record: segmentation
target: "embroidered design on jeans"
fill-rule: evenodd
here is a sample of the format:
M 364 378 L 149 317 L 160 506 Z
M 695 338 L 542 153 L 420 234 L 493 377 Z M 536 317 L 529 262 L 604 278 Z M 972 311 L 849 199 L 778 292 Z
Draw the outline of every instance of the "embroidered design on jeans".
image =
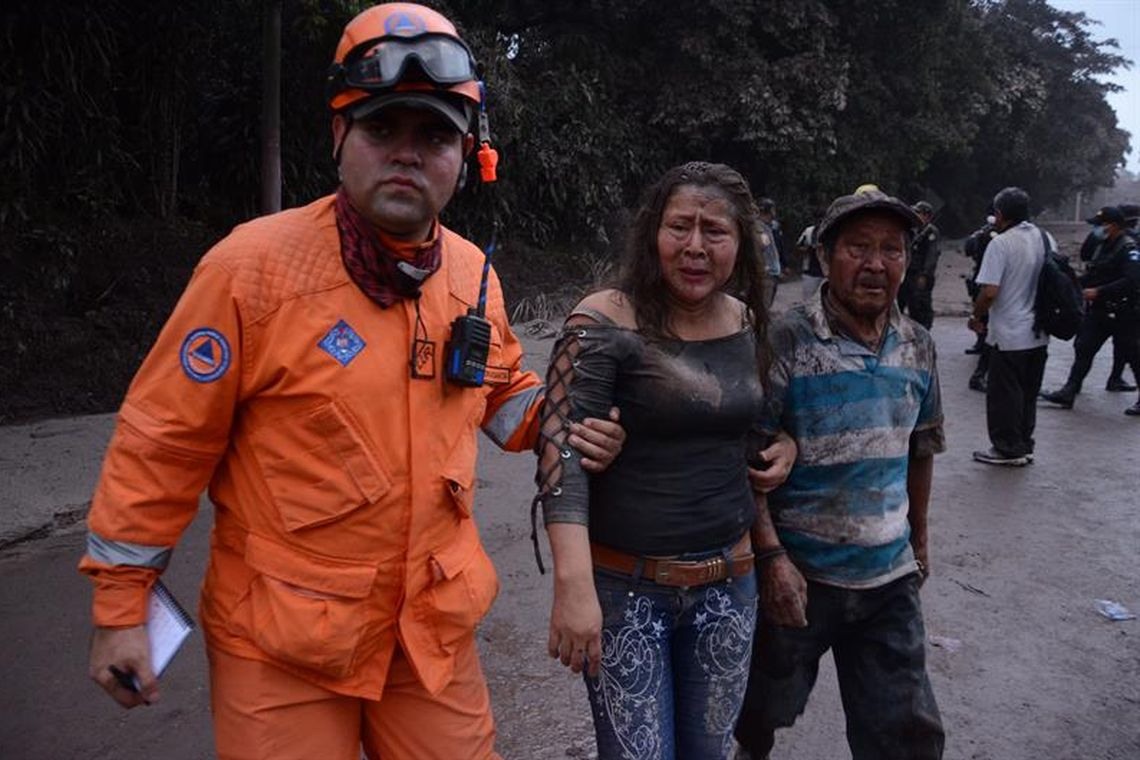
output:
M 666 632 L 666 626 L 653 616 L 653 606 L 649 598 L 643 596 L 631 599 L 624 613 L 626 625 L 615 631 L 603 631 L 602 648 L 602 666 L 597 679 L 590 686 L 601 693 L 601 700 L 622 750 L 622 760 L 655 760 L 661 757 L 662 748 L 658 739 L 661 732 L 659 724 L 660 716 L 656 693 L 664 672 L 658 641 Z
M 720 587 L 709 587 L 702 602 L 704 608 L 695 615 L 694 621 L 698 632 L 695 655 L 698 663 L 708 678 L 711 698 L 707 700 L 708 711 L 705 716 L 706 731 L 712 735 L 725 735 L 724 758 L 731 754 L 733 742 L 732 729 L 738 716 L 737 706 L 741 703 L 747 682 L 755 620 L 755 607 L 742 608 Z

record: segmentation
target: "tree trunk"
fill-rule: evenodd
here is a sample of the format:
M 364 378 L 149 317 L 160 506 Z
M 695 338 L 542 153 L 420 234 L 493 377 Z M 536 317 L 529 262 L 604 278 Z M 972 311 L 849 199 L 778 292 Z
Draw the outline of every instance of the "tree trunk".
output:
M 263 80 L 261 126 L 261 210 L 263 214 L 274 213 L 281 210 L 281 137 L 280 133 L 281 25 L 282 5 L 281 0 L 266 0 L 264 7 L 263 32 Z

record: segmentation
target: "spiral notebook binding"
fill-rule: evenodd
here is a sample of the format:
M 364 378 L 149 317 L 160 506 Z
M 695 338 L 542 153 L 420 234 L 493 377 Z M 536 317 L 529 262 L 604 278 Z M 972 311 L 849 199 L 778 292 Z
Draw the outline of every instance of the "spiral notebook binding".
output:
M 178 618 L 179 622 L 192 631 L 195 627 L 195 623 L 191 615 L 184 609 L 167 588 L 160 580 L 156 580 L 152 589 L 152 591 L 167 608 Z

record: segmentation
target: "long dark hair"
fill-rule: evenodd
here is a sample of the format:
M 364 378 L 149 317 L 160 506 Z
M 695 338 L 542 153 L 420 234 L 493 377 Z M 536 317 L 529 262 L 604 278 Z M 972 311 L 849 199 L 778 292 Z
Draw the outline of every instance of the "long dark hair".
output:
M 666 205 L 678 187 L 714 188 L 720 191 L 731 204 L 733 217 L 740 232 L 740 242 L 734 270 L 724 289 L 742 300 L 747 308 L 747 319 L 754 333 L 757 365 L 766 388 L 770 356 L 768 337 L 768 312 L 764 296 L 764 282 L 767 275 L 763 266 L 756 205 L 747 182 L 737 171 L 726 165 L 695 161 L 674 167 L 666 171 L 659 180 L 647 189 L 628 233 L 624 258 L 618 280 L 618 287 L 632 302 L 639 329 L 651 338 L 677 339 L 671 325 L 668 295 L 662 276 L 657 245 L 657 235 Z

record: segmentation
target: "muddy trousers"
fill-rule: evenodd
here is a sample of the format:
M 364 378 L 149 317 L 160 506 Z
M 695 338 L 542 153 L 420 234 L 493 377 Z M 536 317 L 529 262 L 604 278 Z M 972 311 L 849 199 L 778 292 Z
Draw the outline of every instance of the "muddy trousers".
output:
M 916 573 L 875 589 L 851 590 L 808 581 L 807 628 L 796 629 L 758 622 L 747 692 L 735 732 L 738 743 L 756 760 L 765 759 L 774 745 L 776 728 L 790 727 L 804 710 L 817 676 L 819 659 L 830 648 L 833 653 L 846 720 L 846 733 L 853 760 L 940 760 L 944 748 L 944 732 L 925 666 L 925 637 Z
M 479 663 L 473 635 L 457 656 L 455 677 L 439 696 L 426 693 L 398 646 L 394 655 L 381 699 L 374 701 L 333 693 L 267 663 L 238 657 L 210 648 L 211 703 L 218 760 L 359 760 L 363 756 L 373 760 L 453 760 L 458 759 L 501 760 L 493 750 L 495 734 L 486 684 Z

